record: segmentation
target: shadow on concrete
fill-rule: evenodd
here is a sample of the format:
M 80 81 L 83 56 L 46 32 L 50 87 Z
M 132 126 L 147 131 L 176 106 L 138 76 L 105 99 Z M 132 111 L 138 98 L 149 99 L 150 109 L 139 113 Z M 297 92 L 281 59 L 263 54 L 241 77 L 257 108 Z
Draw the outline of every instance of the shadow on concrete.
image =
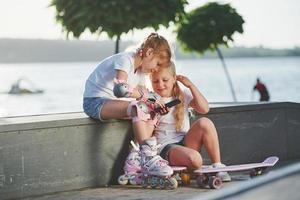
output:
M 132 127 L 130 121 L 120 121 L 120 124 L 115 129 L 119 129 L 113 132 L 110 130 L 114 130 L 114 129 L 115 123 L 107 122 L 100 122 L 96 125 L 91 126 L 91 135 L 89 143 L 90 147 L 87 156 L 89 157 L 88 160 L 93 177 L 94 177 L 92 186 L 93 185 L 97 187 L 100 186 L 106 186 L 112 184 L 117 184 L 117 180 L 119 176 L 123 173 L 123 168 L 125 160 L 129 150 L 130 141 L 133 137 L 133 132 Z

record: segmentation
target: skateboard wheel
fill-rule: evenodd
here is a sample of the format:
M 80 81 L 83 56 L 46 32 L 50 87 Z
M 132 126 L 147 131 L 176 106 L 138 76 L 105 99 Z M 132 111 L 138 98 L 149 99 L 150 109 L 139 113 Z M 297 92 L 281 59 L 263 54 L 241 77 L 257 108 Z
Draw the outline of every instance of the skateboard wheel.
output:
M 207 183 L 208 185 L 207 178 L 204 176 L 201 175 L 197 177 L 196 180 L 197 185 L 202 188 L 206 187 Z
M 257 176 L 262 175 L 264 173 L 263 169 L 254 169 L 250 171 L 250 177 L 253 178 Z
M 126 185 L 128 183 L 128 179 L 124 176 L 126 175 L 121 175 L 120 177 L 119 175 L 118 182 L 120 185 Z
M 186 173 L 182 173 L 181 176 L 181 180 L 183 185 L 189 185 L 190 183 L 190 174 Z
M 167 188 L 172 189 L 176 189 L 178 187 L 178 183 L 176 179 L 173 177 L 172 177 L 168 179 L 168 185 L 169 187 Z
M 209 177 L 208 184 L 211 189 L 220 189 L 222 186 L 222 181 L 219 177 L 213 176 L 211 177 Z
M 257 177 L 256 172 L 255 170 L 251 170 L 249 175 L 250 175 L 251 178 L 254 178 L 256 175 Z

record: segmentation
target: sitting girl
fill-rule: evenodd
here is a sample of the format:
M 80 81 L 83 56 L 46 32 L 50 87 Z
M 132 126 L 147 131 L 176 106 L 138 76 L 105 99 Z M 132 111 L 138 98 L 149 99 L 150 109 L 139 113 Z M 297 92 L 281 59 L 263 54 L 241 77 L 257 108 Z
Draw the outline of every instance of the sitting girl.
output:
M 181 102 L 180 104 L 170 109 L 169 114 L 158 116 L 158 124 L 154 130 L 154 134 L 157 139 L 157 143 L 161 145 L 159 152 L 161 157 L 169 161 L 169 165 L 181 166 L 185 166 L 190 170 L 198 169 L 202 166 L 203 162 L 200 152 L 201 147 L 204 146 L 208 153 L 212 163 L 212 167 L 226 166 L 221 162 L 218 137 L 216 129 L 212 121 L 207 118 L 203 117 L 194 122 L 190 128 L 189 119 L 188 108 L 191 107 L 201 114 L 206 114 L 209 110 L 208 102 L 193 83 L 186 77 L 181 75 L 176 75 L 175 65 L 171 62 L 169 66 L 164 68 L 160 68 L 151 74 L 151 79 L 153 90 L 161 96 L 164 102 L 168 102 L 176 98 L 178 98 Z M 230 181 L 231 179 L 227 172 L 221 172 L 217 175 L 224 181 Z M 187 89 L 183 90 L 179 87 L 177 81 L 181 82 Z

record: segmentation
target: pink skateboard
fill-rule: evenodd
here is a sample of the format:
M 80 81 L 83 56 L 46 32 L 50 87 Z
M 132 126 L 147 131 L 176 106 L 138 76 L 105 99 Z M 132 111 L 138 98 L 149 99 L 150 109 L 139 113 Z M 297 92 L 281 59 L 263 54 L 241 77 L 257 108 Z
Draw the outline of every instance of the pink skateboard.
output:
M 278 157 L 274 156 L 266 158 L 262 163 L 254 163 L 238 165 L 232 165 L 230 166 L 213 168 L 209 167 L 203 167 L 194 171 L 198 176 L 197 179 L 197 183 L 199 187 L 204 187 L 208 186 L 213 189 L 218 189 L 222 187 L 222 180 L 218 177 L 215 175 L 219 172 L 226 172 L 249 171 L 250 173 L 250 177 L 254 177 L 260 175 L 261 175 L 266 172 L 266 169 L 275 165 L 279 159 Z

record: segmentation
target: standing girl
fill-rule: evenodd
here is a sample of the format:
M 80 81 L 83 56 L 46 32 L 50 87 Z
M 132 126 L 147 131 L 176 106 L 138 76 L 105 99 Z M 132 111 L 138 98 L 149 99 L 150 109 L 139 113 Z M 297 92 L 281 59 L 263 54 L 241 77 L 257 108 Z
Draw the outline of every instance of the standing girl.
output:
M 109 119 L 123 119 L 128 117 L 133 119 L 133 127 L 135 138 L 141 146 L 142 166 L 148 166 L 145 169 L 146 173 L 150 171 L 155 171 L 156 174 L 169 174 L 173 172 L 167 164 L 167 162 L 160 162 L 163 160 L 156 155 L 155 143 L 148 139 L 152 136 L 153 128 L 153 124 L 150 124 L 139 115 L 139 107 L 136 101 L 129 101 L 118 99 L 118 97 L 131 98 L 131 100 L 139 98 L 143 98 L 144 92 L 141 92 L 141 86 L 145 86 L 145 78 L 147 74 L 155 71 L 165 66 L 168 66 L 171 58 L 171 52 L 170 47 L 166 39 L 156 33 L 151 33 L 144 41 L 136 51 L 116 54 L 103 60 L 90 75 L 86 81 L 84 94 L 83 105 L 84 112 L 90 117 L 101 121 Z M 166 163 L 163 165 L 159 165 L 160 169 L 157 168 L 157 164 Z M 152 160 L 152 162 L 147 162 Z
M 194 122 L 190 128 L 189 119 L 188 108 L 191 107 L 201 114 L 206 114 L 209 110 L 208 102 L 193 83 L 186 77 L 181 75 L 176 76 L 175 66 L 172 62 L 169 67 L 159 69 L 151 74 L 151 79 L 153 90 L 161 96 L 166 103 L 176 98 L 177 98 L 182 102 L 174 108 L 170 108 L 170 112 L 166 115 L 159 116 L 158 125 L 153 132 L 156 137 L 158 142 L 162 146 L 159 150 L 161 157 L 169 161 L 170 165 L 187 166 L 190 171 L 201 167 L 203 162 L 200 152 L 201 147 L 204 146 L 208 153 L 212 163 L 212 167 L 225 166 L 221 163 L 219 143 L 216 129 L 212 121 L 207 118 L 203 117 Z M 224 181 L 230 181 L 231 179 L 227 172 L 217 174 Z M 184 91 L 178 85 L 177 81 L 181 82 L 186 88 Z

